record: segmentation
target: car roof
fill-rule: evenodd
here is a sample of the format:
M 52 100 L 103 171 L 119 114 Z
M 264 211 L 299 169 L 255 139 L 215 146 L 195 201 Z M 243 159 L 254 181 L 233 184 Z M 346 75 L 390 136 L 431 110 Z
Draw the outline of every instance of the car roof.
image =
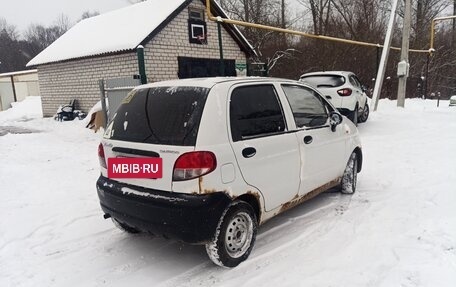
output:
M 319 71 L 317 72 L 313 72 L 304 74 L 299 78 L 310 76 L 328 75 L 332 75 L 345 76 L 353 75 L 355 73 L 348 71 Z
M 295 80 L 276 78 L 266 77 L 210 77 L 206 78 L 198 78 L 180 79 L 163 81 L 142 85 L 135 88 L 137 89 L 159 87 L 182 86 L 200 87 L 211 88 L 217 84 L 229 82 L 236 83 L 240 83 L 259 82 L 257 81 L 266 82 L 276 82 L 276 81 L 296 83 Z

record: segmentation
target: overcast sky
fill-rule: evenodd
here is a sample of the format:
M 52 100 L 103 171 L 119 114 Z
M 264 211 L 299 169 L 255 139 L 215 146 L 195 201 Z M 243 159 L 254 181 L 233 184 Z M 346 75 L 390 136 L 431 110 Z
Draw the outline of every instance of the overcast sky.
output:
M 68 16 L 72 22 L 76 22 L 85 11 L 97 11 L 102 13 L 117 9 L 132 4 L 127 0 L 0 0 L 0 18 L 5 18 L 8 23 L 16 26 L 19 32 L 25 31 L 30 24 L 34 23 L 48 26 L 49 25 L 56 21 L 60 14 L 64 14 Z

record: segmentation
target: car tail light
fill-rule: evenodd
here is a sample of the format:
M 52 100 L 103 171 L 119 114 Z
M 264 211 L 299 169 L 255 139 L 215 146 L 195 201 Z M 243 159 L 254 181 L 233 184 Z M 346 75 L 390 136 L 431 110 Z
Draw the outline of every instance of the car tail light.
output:
M 352 90 L 348 88 L 343 88 L 345 89 L 338 90 L 337 93 L 341 96 L 350 96 L 352 94 Z
M 104 153 L 104 149 L 102 144 L 100 143 L 98 147 L 98 154 L 100 165 L 105 168 L 107 168 L 105 155 Z
M 193 179 L 202 176 L 211 172 L 216 168 L 217 164 L 215 155 L 211 152 L 205 151 L 199 151 L 195 152 L 190 152 L 182 154 L 176 161 L 174 166 L 173 173 L 173 181 L 180 181 Z

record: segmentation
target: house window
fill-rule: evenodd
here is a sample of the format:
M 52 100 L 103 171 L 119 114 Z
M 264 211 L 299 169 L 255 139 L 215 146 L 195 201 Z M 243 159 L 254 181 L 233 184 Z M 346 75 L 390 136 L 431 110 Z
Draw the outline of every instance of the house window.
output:
M 197 20 L 202 21 L 204 21 L 205 20 L 204 15 L 204 11 L 201 9 L 193 8 L 189 8 L 189 19 Z
M 188 30 L 189 38 L 189 42 L 195 44 L 207 44 L 207 28 L 206 23 L 204 20 L 204 11 L 200 9 L 193 8 L 189 8 Z

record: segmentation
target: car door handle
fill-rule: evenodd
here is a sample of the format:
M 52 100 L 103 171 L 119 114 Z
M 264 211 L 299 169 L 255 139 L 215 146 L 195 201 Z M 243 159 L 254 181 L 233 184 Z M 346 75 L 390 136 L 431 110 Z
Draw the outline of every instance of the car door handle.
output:
M 256 153 L 256 149 L 252 147 L 247 147 L 242 150 L 242 154 L 244 156 L 242 157 L 249 158 L 253 157 Z
M 305 144 L 309 144 L 312 143 L 313 139 L 312 136 L 305 136 L 304 138 L 304 142 Z

